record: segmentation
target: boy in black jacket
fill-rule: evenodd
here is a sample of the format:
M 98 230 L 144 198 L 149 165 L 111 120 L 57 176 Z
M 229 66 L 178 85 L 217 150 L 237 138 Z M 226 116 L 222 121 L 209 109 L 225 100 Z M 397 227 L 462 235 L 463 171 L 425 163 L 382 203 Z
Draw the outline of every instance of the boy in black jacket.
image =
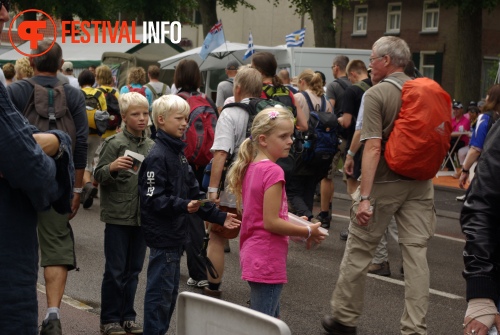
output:
M 156 100 L 153 105 L 153 121 L 157 130 L 156 144 L 142 164 L 139 174 L 139 189 L 141 208 L 141 222 L 147 246 L 150 247 L 150 251 L 144 307 L 144 334 L 165 334 L 168 330 L 170 321 L 177 299 L 180 276 L 180 260 L 188 234 L 187 216 L 195 213 L 205 220 L 222 225 L 230 229 L 238 227 L 241 222 L 232 214 L 219 211 L 213 203 L 206 203 L 202 206 L 198 183 L 183 153 L 185 145 L 181 138 L 186 130 L 190 107 L 181 97 L 173 95 L 165 95 Z

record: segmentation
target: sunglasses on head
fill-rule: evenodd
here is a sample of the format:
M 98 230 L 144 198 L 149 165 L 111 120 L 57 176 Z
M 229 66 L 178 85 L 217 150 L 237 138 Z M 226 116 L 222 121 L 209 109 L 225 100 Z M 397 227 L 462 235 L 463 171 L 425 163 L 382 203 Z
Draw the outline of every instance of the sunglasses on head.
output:
M 7 9 L 5 10 L 10 11 L 10 0 L 0 0 L 1 5 L 2 5 Z

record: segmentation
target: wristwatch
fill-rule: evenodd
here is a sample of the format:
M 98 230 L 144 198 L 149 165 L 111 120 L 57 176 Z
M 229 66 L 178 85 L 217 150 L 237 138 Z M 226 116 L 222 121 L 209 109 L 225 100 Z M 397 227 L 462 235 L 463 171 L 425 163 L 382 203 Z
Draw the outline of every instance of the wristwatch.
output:
M 369 200 L 367 201 L 371 200 L 371 197 L 370 196 L 366 196 L 360 195 L 360 201 Z

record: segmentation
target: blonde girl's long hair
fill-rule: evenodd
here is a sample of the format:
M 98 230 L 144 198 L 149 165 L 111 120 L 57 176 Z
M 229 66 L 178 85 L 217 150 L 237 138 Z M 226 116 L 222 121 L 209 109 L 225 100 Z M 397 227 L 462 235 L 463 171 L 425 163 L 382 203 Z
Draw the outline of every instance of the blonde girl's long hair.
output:
M 250 137 L 244 140 L 239 149 L 237 158 L 231 166 L 228 172 L 227 179 L 229 192 L 235 195 L 238 212 L 241 212 L 242 204 L 242 186 L 245 175 L 249 166 L 258 153 L 258 137 L 261 135 L 270 135 L 276 127 L 276 124 L 285 120 L 290 120 L 293 124 L 294 118 L 292 114 L 287 108 L 277 107 L 270 107 L 272 108 L 267 108 L 258 113 L 253 121 Z

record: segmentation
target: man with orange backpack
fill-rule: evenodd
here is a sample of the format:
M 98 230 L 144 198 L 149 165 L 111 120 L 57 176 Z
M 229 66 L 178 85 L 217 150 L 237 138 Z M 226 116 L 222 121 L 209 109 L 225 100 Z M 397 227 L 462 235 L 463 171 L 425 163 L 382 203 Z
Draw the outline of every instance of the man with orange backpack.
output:
M 410 49 L 404 40 L 394 36 L 384 36 L 374 43 L 370 60 L 372 80 L 380 82 L 366 92 L 361 140 L 365 144 L 362 161 L 362 174 L 359 197 L 352 206 L 353 215 L 349 228 L 349 234 L 335 289 L 331 301 L 332 313 L 323 319 L 322 324 L 329 334 L 356 334 L 357 321 L 362 312 L 367 271 L 379 242 L 393 215 L 397 222 L 405 276 L 405 303 L 400 326 L 405 332 L 415 334 L 427 334 L 426 315 L 428 310 L 430 277 L 427 261 L 427 242 L 434 234 L 436 223 L 432 177 L 437 172 L 449 146 L 451 127 L 451 99 L 436 82 L 426 78 L 412 80 L 402 72 L 411 57 Z M 396 155 L 396 162 L 392 153 L 410 149 L 410 154 L 406 156 Z M 408 123 L 411 134 L 404 134 L 400 125 Z M 419 134 L 415 129 L 420 126 L 426 126 Z M 422 168 L 419 160 L 425 161 L 427 166 Z M 425 141 L 429 138 L 434 142 L 431 146 Z M 403 168 L 397 164 L 404 162 Z M 408 105 L 412 107 L 411 114 Z

